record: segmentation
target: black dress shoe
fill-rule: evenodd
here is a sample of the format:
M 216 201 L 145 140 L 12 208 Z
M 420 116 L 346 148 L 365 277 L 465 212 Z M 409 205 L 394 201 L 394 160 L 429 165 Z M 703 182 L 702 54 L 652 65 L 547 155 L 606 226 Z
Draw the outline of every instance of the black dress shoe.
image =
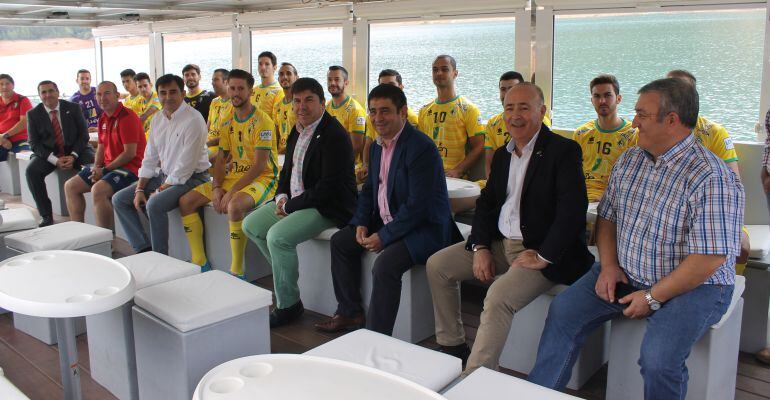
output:
M 294 321 L 302 315 L 304 311 L 304 308 L 301 301 L 299 301 L 292 306 L 285 308 L 275 308 L 270 314 L 270 328 L 274 328 L 282 326 L 290 323 Z
M 43 227 L 53 225 L 54 223 L 53 217 L 51 216 L 42 216 L 42 220 L 40 224 L 39 223 L 39 227 Z
M 466 343 L 462 343 L 462 344 L 454 346 L 445 346 L 441 345 L 438 351 L 461 359 L 463 369 L 465 368 L 468 358 L 470 354 L 470 349 Z

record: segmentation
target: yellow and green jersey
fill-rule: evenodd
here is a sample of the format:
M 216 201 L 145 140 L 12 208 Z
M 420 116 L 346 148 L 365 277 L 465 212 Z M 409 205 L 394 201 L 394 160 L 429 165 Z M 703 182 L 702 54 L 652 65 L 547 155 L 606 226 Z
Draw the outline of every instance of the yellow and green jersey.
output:
M 274 137 L 275 125 L 268 115 L 255 108 L 249 116 L 243 121 L 238 119 L 237 114 L 233 113 L 232 118 L 225 122 L 221 131 L 219 145 L 220 150 L 230 152 L 232 159 L 230 169 L 227 176 L 229 178 L 238 177 L 249 170 L 252 166 L 256 150 L 270 150 L 270 155 L 264 170 L 254 180 L 267 179 L 277 179 L 279 167 L 277 160 L 277 149 Z
M 509 141 L 510 135 L 507 129 L 502 112 L 489 119 L 486 125 L 484 146 L 485 150 L 495 150 L 504 145 Z
M 129 93 L 127 97 L 124 99 L 123 104 L 125 107 L 130 109 L 139 115 L 141 115 L 139 112 L 141 106 L 139 102 L 140 102 L 140 100 L 143 96 L 139 93 L 135 96 L 133 96 Z
M 274 81 L 273 83 L 264 86 L 260 84 L 254 86 L 251 99 L 251 103 L 266 114 L 273 120 L 273 107 L 278 100 L 283 98 L 283 90 L 278 82 Z
M 366 137 L 374 141 L 378 135 L 369 115 L 367 113 L 366 120 Z M 410 108 L 408 108 L 407 116 L 407 120 L 412 126 L 417 127 L 418 121 L 418 117 L 416 113 Z
M 466 145 L 470 138 L 485 134 L 478 107 L 462 96 L 458 96 L 453 99 L 443 103 L 435 100 L 421 108 L 418 115 L 418 128 L 433 139 L 442 158 L 445 171 L 452 169 L 465 159 L 465 154 Z
M 273 115 L 275 116 L 274 120 L 277 134 L 276 137 L 277 146 L 279 154 L 285 154 L 286 142 L 288 137 L 292 129 L 296 123 L 296 116 L 293 110 L 293 104 L 292 99 L 287 99 L 284 97 L 274 105 L 274 110 Z
M 711 121 L 704 117 L 699 115 L 693 133 L 698 141 L 706 148 L 719 157 L 727 163 L 735 161 L 738 161 L 738 156 L 731 138 L 726 129 L 721 125 Z
M 573 139 L 581 146 L 583 158 L 582 162 L 589 202 L 594 202 L 600 200 L 607 186 L 612 169 L 616 161 L 625 150 L 637 144 L 637 132 L 630 122 L 621 118 L 622 124 L 614 130 L 604 130 L 599 127 L 597 120 L 592 120 L 577 128 L 573 134 Z
M 207 141 L 220 137 L 220 132 L 225 122 L 232 118 L 234 110 L 231 101 L 228 99 L 222 99 L 221 97 L 217 97 L 212 100 L 209 110 L 208 123 L 208 134 Z
M 134 111 L 140 117 L 151 108 L 153 107 L 159 111 L 160 111 L 162 107 L 159 100 L 158 94 L 154 91 L 149 99 L 144 97 L 140 95 L 136 102 L 138 106 Z M 151 121 L 157 114 L 157 112 L 145 120 L 143 124 L 143 128 L 145 132 L 146 137 L 149 138 L 150 130 L 150 125 Z
M 347 96 L 343 102 L 337 106 L 333 105 L 333 100 L 329 100 L 326 104 L 326 111 L 338 120 L 345 129 L 350 133 L 364 135 L 366 130 L 366 113 L 363 107 L 354 99 L 350 96 Z

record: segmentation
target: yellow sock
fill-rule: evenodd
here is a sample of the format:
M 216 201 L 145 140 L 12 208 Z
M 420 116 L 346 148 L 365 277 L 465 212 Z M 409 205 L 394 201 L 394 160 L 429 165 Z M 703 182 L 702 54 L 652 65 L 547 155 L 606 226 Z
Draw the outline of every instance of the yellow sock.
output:
M 231 251 L 232 255 L 232 260 L 230 270 L 232 274 L 239 275 L 244 275 L 244 270 L 243 265 L 245 249 L 247 243 L 247 239 L 242 229 L 242 220 L 237 221 L 229 221 Z
M 182 217 L 183 226 L 190 246 L 192 258 L 191 262 L 202 267 L 207 261 L 203 238 L 203 224 L 198 212 L 193 213 Z

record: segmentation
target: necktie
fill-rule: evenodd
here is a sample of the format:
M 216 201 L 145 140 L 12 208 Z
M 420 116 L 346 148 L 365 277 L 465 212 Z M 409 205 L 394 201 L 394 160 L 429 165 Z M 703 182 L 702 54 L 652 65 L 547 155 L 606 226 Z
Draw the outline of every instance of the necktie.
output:
M 63 137 L 62 130 L 58 116 L 56 110 L 52 110 L 50 113 L 51 117 L 51 121 L 53 126 L 54 132 L 54 136 L 56 148 L 56 156 L 64 156 L 64 142 Z

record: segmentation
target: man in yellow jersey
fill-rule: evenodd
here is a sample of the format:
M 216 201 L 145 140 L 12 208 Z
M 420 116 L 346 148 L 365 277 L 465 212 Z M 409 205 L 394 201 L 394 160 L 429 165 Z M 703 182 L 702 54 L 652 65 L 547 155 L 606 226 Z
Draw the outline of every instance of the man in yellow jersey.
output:
M 146 139 L 149 138 L 151 120 L 162 107 L 158 96 L 153 87 L 152 81 L 147 73 L 139 72 L 134 78 L 141 96 L 137 101 L 138 106 L 136 112 L 143 124 Z
M 136 73 L 133 69 L 126 69 L 120 72 L 121 81 L 124 88 L 127 92 L 127 94 L 120 94 L 120 98 L 123 99 L 123 104 L 125 107 L 130 109 L 139 115 L 138 110 L 138 103 L 140 95 L 135 79 Z
M 258 73 L 261 80 L 260 84 L 254 86 L 251 99 L 251 103 L 274 119 L 273 110 L 276 103 L 283 98 L 283 92 L 279 83 L 275 78 L 275 73 L 277 65 L 277 58 L 271 51 L 264 51 L 258 55 Z
M 230 70 L 227 89 L 234 112 L 233 117 L 223 127 L 219 144 L 220 150 L 217 155 L 214 167 L 213 182 L 207 182 L 200 185 L 180 198 L 179 205 L 185 232 L 189 242 L 192 254 L 192 262 L 201 266 L 204 271 L 212 268 L 206 257 L 203 241 L 203 224 L 197 211 L 201 207 L 211 202 L 215 210 L 221 214 L 227 213 L 230 223 L 230 237 L 232 256 L 230 273 L 244 279 L 243 261 L 247 239 L 242 230 L 242 220 L 250 210 L 272 198 L 277 182 L 278 169 L 276 145 L 274 139 L 274 124 L 267 114 L 257 109 L 250 101 L 254 78 L 250 73 L 237 69 Z M 225 171 L 225 159 L 232 155 L 232 165 L 229 171 Z
M 476 163 L 483 154 L 484 138 L 484 127 L 481 120 L 479 108 L 462 96 L 457 95 L 454 82 L 458 75 L 456 60 L 451 55 L 438 55 L 432 65 L 432 72 L 433 82 L 437 90 L 437 98 L 420 109 L 418 128 L 432 138 L 436 144 L 441 155 L 447 177 L 460 178 Z M 466 155 L 466 145 L 470 141 L 470 150 Z
M 589 85 L 591 96 L 591 102 L 597 112 L 597 118 L 586 123 L 576 129 L 573 134 L 573 139 L 580 144 L 582 151 L 582 163 L 589 202 L 599 202 L 607 186 L 612 169 L 619 156 L 627 149 L 637 144 L 637 134 L 636 129 L 632 127 L 632 122 L 618 116 L 617 109 L 622 100 L 619 88 L 619 83 L 614 75 L 603 74 L 594 78 Z
M 369 150 L 372 144 L 379 135 L 372 122 L 369 114 L 366 115 L 366 130 L 365 141 L 362 156 L 362 168 L 356 171 L 358 181 L 361 182 L 367 177 L 369 161 Z M 402 77 L 396 70 L 390 69 L 383 69 L 378 76 L 378 84 L 388 84 L 398 87 L 403 91 L 404 89 Z M 416 113 L 411 108 L 407 108 L 407 120 L 412 126 L 417 127 L 418 118 Z
M 503 116 L 503 111 L 488 120 L 485 130 L 484 146 L 485 154 L 485 175 L 488 179 L 492 158 L 495 150 L 504 145 L 509 141 L 510 135 L 507 130 Z M 510 88 L 519 83 L 524 81 L 523 75 L 515 71 L 507 71 L 500 76 L 499 83 L 499 93 L 500 101 L 504 104 L 505 95 Z
M 363 168 L 362 154 L 364 146 L 364 142 L 366 121 L 366 111 L 358 102 L 345 92 L 349 84 L 349 77 L 348 72 L 343 66 L 330 66 L 327 75 L 327 89 L 332 97 L 326 104 L 326 110 L 331 116 L 335 117 L 346 130 L 350 136 L 355 156 L 356 172 Z
M 219 143 L 220 131 L 224 123 L 229 120 L 232 116 L 233 111 L 230 102 L 227 90 L 227 83 L 229 71 L 220 67 L 214 71 L 212 77 L 212 87 L 216 96 L 212 101 L 209 109 L 208 122 L 207 121 L 208 129 L 207 144 L 210 162 L 213 164 L 219 149 Z
M 201 78 L 199 65 L 193 64 L 188 64 L 182 69 L 184 82 L 187 88 L 184 100 L 185 102 L 195 109 L 200 112 L 204 119 L 207 121 L 209 113 L 210 104 L 214 96 L 213 92 L 205 90 L 200 87 L 200 82 Z
M 726 163 L 740 179 L 738 164 L 738 156 L 731 138 L 726 129 L 720 124 L 714 122 L 698 114 L 698 119 L 695 127 L 693 133 L 701 144 L 726 162 Z M 682 69 L 669 71 L 666 77 L 682 79 L 697 87 L 697 81 L 694 75 L 688 71 Z
M 296 116 L 294 113 L 292 103 L 292 93 L 291 89 L 293 84 L 298 78 L 298 74 L 296 69 L 291 63 L 282 62 L 278 73 L 280 86 L 283 90 L 283 98 L 276 102 L 273 109 L 274 120 L 276 127 L 276 141 L 279 154 L 285 154 L 286 142 L 289 135 L 296 122 Z

